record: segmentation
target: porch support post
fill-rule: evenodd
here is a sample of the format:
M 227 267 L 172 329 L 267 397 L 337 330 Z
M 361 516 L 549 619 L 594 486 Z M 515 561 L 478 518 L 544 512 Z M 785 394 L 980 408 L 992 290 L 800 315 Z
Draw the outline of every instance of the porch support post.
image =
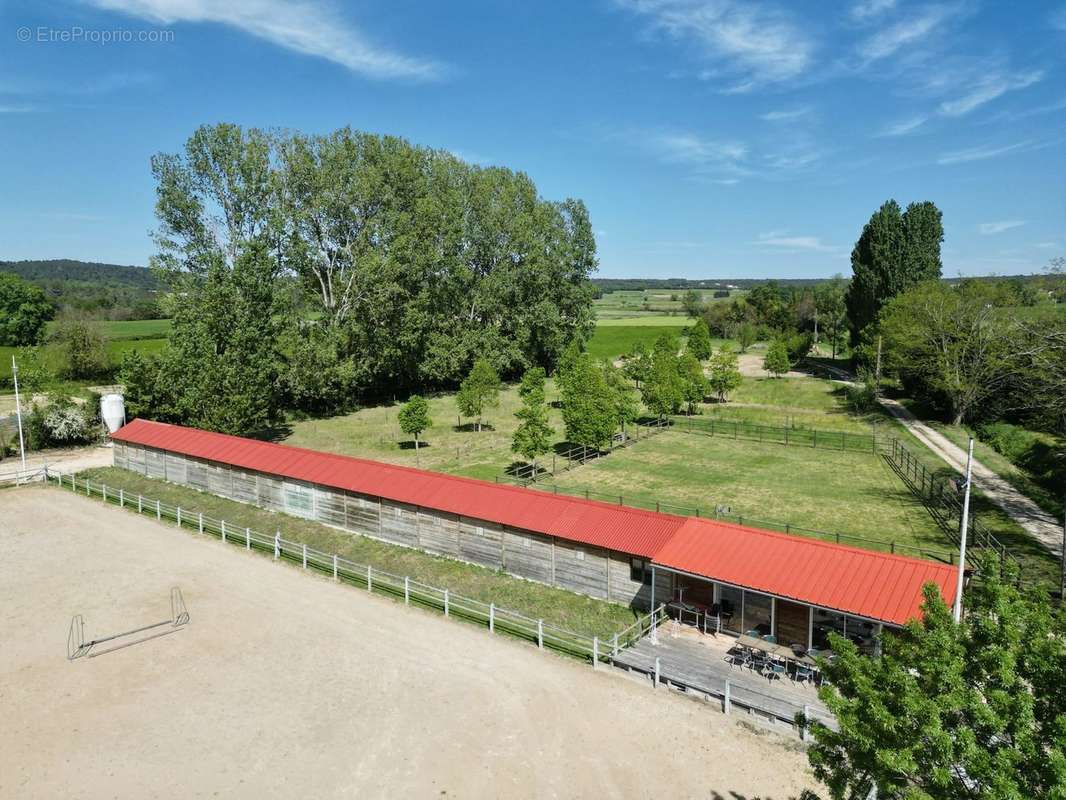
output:
M 656 608 L 656 595 L 655 591 L 656 577 L 656 571 L 653 563 L 651 566 L 651 622 L 650 639 L 653 644 L 657 644 Z

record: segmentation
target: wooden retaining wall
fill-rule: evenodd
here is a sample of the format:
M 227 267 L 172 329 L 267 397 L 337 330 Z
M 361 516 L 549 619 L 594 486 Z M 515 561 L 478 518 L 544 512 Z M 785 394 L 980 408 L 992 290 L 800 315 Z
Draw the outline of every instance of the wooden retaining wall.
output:
M 645 581 L 633 580 L 629 555 L 481 520 L 262 473 L 149 448 L 115 442 L 114 465 L 247 504 L 316 521 L 359 534 L 494 569 L 578 593 L 639 608 L 650 608 L 650 588 Z M 657 573 L 656 594 L 659 603 L 672 598 L 672 575 Z

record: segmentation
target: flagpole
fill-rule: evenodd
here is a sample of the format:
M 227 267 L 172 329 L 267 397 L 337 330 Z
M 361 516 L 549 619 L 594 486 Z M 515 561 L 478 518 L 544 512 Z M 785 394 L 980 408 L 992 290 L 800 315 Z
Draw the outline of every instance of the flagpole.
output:
M 25 473 L 26 470 L 26 461 L 23 432 L 17 375 L 17 367 L 14 354 L 12 357 L 12 372 L 14 385 L 16 405 L 16 410 L 22 468 Z
M 972 464 L 974 440 L 970 436 L 968 448 L 965 483 L 965 489 L 960 528 L 960 549 L 957 582 L 954 610 L 954 619 L 957 624 L 961 621 L 962 607 L 962 599 L 964 579 L 968 526 L 972 476 Z

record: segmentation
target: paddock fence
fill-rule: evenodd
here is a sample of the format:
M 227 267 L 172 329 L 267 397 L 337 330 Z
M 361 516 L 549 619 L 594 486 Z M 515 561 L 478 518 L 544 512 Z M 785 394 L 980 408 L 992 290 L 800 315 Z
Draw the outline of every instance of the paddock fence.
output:
M 890 437 L 882 437 L 872 434 L 859 434 L 848 432 L 783 426 L 777 427 L 742 421 L 737 421 L 697 415 L 674 415 L 669 418 L 670 430 L 686 433 L 815 449 L 875 454 L 885 454 L 891 446 Z
M 19 468 L 13 468 L 0 471 L 0 487 L 5 486 L 16 486 L 28 483 L 43 481 L 47 480 L 49 475 L 45 467 L 38 468 L 28 468 L 24 470 Z
M 160 521 L 172 522 L 178 527 L 217 539 L 226 544 L 283 561 L 363 590 L 430 611 L 535 645 L 540 650 L 550 650 L 597 666 L 610 664 L 632 672 L 630 665 L 616 664 L 617 656 L 669 623 L 666 604 L 662 604 L 606 638 L 590 637 L 504 607 L 474 599 L 366 564 L 357 563 L 334 553 L 328 553 L 282 537 L 279 530 L 270 535 L 154 499 L 76 477 L 57 473 L 42 476 L 58 487 Z M 747 709 L 754 717 L 790 724 L 806 741 L 807 729 L 796 722 L 799 716 L 810 712 L 809 707 L 794 705 L 774 695 L 748 691 L 731 699 L 728 684 L 723 689 L 687 687 L 680 680 L 658 672 L 653 677 L 653 686 L 667 685 L 709 698 L 723 698 L 722 710 L 727 714 L 735 705 Z
M 581 487 L 569 487 L 542 481 L 534 482 L 524 481 L 509 475 L 499 475 L 495 477 L 495 483 L 509 483 L 558 495 L 563 495 L 638 508 L 664 513 L 723 521 L 842 544 L 853 544 L 864 548 L 893 554 L 910 555 L 951 564 L 957 563 L 957 553 L 950 550 L 840 532 L 832 532 L 813 529 L 777 520 L 768 520 L 760 517 L 733 513 L 731 507 L 721 504 L 709 504 L 703 507 L 685 506 L 632 495 L 623 495 L 600 492 Z
M 618 449 L 626 448 L 670 427 L 670 422 L 664 419 L 643 421 L 632 424 L 628 430 L 614 433 L 607 450 L 603 450 L 585 445 L 574 445 L 553 453 L 548 461 L 547 457 L 538 463 L 535 469 L 533 464 L 524 464 L 507 471 L 509 476 L 520 481 L 533 481 L 546 474 L 553 477 L 606 456 Z
M 947 535 L 956 543 L 960 542 L 959 532 L 962 510 L 962 479 L 932 472 L 898 439 L 893 438 L 891 449 L 886 455 L 890 465 L 909 488 L 923 503 Z M 975 514 L 971 513 L 969 523 L 967 562 L 968 566 L 975 566 L 975 562 L 981 550 L 994 552 L 1001 561 L 1011 560 L 1020 569 L 1020 562 L 1001 541 L 984 526 Z

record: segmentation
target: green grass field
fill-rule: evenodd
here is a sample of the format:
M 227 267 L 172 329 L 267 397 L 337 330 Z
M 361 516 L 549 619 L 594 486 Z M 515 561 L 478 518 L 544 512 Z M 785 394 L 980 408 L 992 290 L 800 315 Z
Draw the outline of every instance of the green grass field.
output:
M 313 522 L 267 511 L 117 468 L 99 468 L 79 473 L 79 477 L 108 485 L 112 489 L 123 489 L 128 496 L 139 494 L 173 505 L 181 506 L 184 511 L 222 519 L 238 528 L 248 527 L 261 532 L 281 530 L 283 537 L 329 553 L 335 552 L 345 558 L 459 594 L 484 603 L 491 603 L 563 627 L 576 633 L 606 639 L 634 621 L 635 614 L 628 608 L 472 565 L 355 535 Z
M 902 545 L 948 550 L 952 547 L 931 517 L 881 458 L 871 454 L 844 453 L 689 434 L 669 431 L 558 477 L 559 486 L 596 491 L 640 500 L 643 505 L 657 501 L 701 510 L 702 515 L 710 515 L 717 505 L 729 506 L 733 514 L 756 526 L 762 521 L 898 542 Z
M 598 320 L 606 320 L 614 318 L 636 318 L 647 316 L 680 315 L 683 319 L 685 313 L 682 299 L 686 290 L 650 289 L 646 290 L 624 290 L 607 293 L 593 302 Z M 714 290 L 701 290 L 701 300 L 705 304 L 728 302 L 733 298 L 742 297 L 747 290 L 732 290 L 728 298 L 714 298 Z
M 408 437 L 399 430 L 396 416 L 402 404 L 375 406 L 340 416 L 291 422 L 291 432 L 283 440 L 287 444 L 357 456 L 490 480 L 503 473 L 509 464 L 520 459 L 510 451 L 511 439 L 519 421 L 513 415 L 521 405 L 516 386 L 508 386 L 500 395 L 500 405 L 485 413 L 483 431 L 471 430 L 472 419 L 463 417 L 461 429 L 454 394 L 444 394 L 428 398 L 433 426 L 423 436 L 425 443 L 416 454 Z M 551 409 L 550 418 L 556 432 L 556 442 L 565 438 L 561 417 L 558 409 Z M 553 382 L 547 384 L 548 400 L 556 398 Z
M 829 381 L 813 378 L 795 378 L 783 379 L 746 377 L 742 384 L 725 404 L 704 404 L 704 414 L 718 419 L 781 427 L 838 431 L 868 435 L 884 429 L 891 420 L 888 414 L 879 409 L 866 414 L 856 414 L 848 406 L 843 386 Z

